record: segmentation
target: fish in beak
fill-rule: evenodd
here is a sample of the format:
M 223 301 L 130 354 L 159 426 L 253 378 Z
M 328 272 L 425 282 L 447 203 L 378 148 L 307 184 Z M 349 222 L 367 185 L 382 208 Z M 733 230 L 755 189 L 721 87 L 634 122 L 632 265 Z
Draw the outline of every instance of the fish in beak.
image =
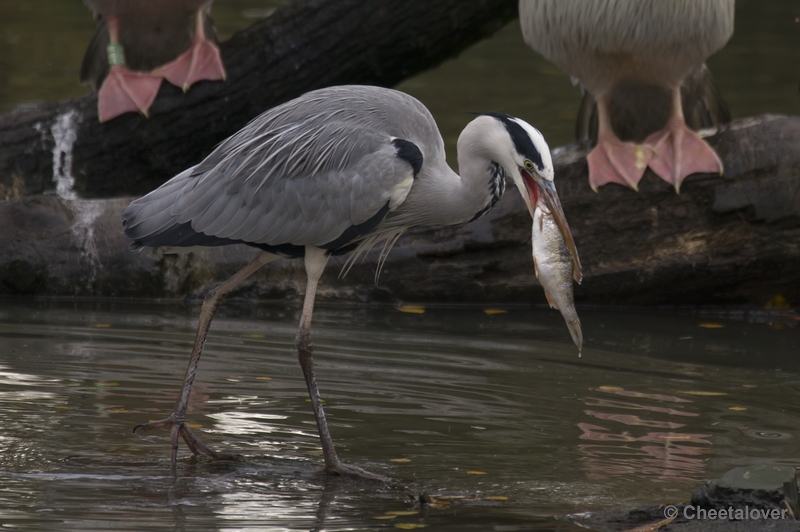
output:
M 572 272 L 573 279 L 580 284 L 582 280 L 582 270 L 577 250 L 555 187 L 553 180 L 546 178 L 535 172 L 531 173 L 523 168 L 519 168 L 528 194 L 526 201 L 530 214 L 534 218 L 534 211 L 539 201 L 543 201 L 546 208 L 551 214 L 562 236 L 572 258 L 573 265 Z

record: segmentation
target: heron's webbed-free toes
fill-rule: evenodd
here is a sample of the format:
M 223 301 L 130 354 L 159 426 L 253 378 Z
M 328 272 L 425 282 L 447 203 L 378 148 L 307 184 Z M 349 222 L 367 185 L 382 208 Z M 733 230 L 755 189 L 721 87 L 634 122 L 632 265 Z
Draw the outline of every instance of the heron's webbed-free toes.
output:
M 337 462 L 336 464 L 326 466 L 323 471 L 326 474 L 373 481 L 377 481 L 385 483 L 391 483 L 393 480 L 388 477 L 370 472 L 360 467 Z
M 178 439 L 178 435 L 182 438 L 193 455 L 197 456 L 202 454 L 216 460 L 235 460 L 239 458 L 239 455 L 228 453 L 220 453 L 215 451 L 200 441 L 183 420 L 178 420 L 174 415 L 161 420 L 136 425 L 133 430 L 134 433 L 141 431 L 145 432 L 166 427 L 170 427 L 172 448 L 171 461 L 174 464 L 177 457 Z

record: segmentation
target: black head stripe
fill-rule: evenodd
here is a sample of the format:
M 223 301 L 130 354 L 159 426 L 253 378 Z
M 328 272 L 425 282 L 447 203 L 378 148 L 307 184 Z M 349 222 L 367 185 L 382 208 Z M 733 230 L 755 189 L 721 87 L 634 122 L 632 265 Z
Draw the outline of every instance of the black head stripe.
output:
M 509 115 L 500 113 L 480 113 L 483 115 L 494 117 L 504 125 L 510 136 L 518 153 L 522 155 L 528 159 L 536 166 L 539 171 L 544 172 L 544 166 L 542 157 L 539 151 L 533 143 L 528 133 Z

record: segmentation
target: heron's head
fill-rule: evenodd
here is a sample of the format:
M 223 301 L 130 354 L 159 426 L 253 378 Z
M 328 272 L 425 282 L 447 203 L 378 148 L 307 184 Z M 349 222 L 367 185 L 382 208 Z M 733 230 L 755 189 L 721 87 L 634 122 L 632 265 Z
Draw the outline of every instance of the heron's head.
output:
M 548 144 L 540 132 L 522 119 L 503 114 L 487 113 L 479 116 L 470 123 L 459 138 L 458 155 L 470 152 L 483 159 L 487 159 L 502 166 L 507 177 L 511 178 L 522 196 L 532 217 L 537 204 L 542 202 L 552 214 L 565 239 L 576 265 L 579 264 L 577 251 L 562 208 L 554 183 L 554 169 Z

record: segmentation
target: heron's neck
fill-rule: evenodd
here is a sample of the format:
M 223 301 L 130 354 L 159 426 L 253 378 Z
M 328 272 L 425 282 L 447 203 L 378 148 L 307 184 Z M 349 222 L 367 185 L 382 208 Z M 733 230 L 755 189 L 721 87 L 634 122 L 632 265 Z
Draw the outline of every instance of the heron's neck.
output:
M 505 169 L 510 163 L 503 158 L 508 151 L 508 134 L 496 119 L 486 116 L 480 116 L 467 125 L 458 139 L 458 159 L 460 175 L 455 173 L 446 163 L 443 151 L 427 159 L 423 169 L 417 177 L 408 197 L 397 213 L 399 221 L 408 226 L 425 225 L 455 225 L 468 222 L 482 216 L 498 202 L 505 190 Z
M 443 158 L 435 164 L 427 165 L 417 177 L 411 191 L 405 201 L 398 210 L 386 219 L 394 226 L 431 226 L 456 225 L 468 222 L 486 213 L 502 195 L 504 188 L 504 178 L 488 160 L 478 165 L 471 165 L 469 170 L 460 176 L 451 169 Z
M 458 159 L 464 199 L 464 205 L 470 205 L 464 209 L 472 212 L 468 222 L 481 217 L 494 207 L 504 194 L 506 183 L 506 175 L 503 165 L 482 153 L 466 150 L 460 150 Z

